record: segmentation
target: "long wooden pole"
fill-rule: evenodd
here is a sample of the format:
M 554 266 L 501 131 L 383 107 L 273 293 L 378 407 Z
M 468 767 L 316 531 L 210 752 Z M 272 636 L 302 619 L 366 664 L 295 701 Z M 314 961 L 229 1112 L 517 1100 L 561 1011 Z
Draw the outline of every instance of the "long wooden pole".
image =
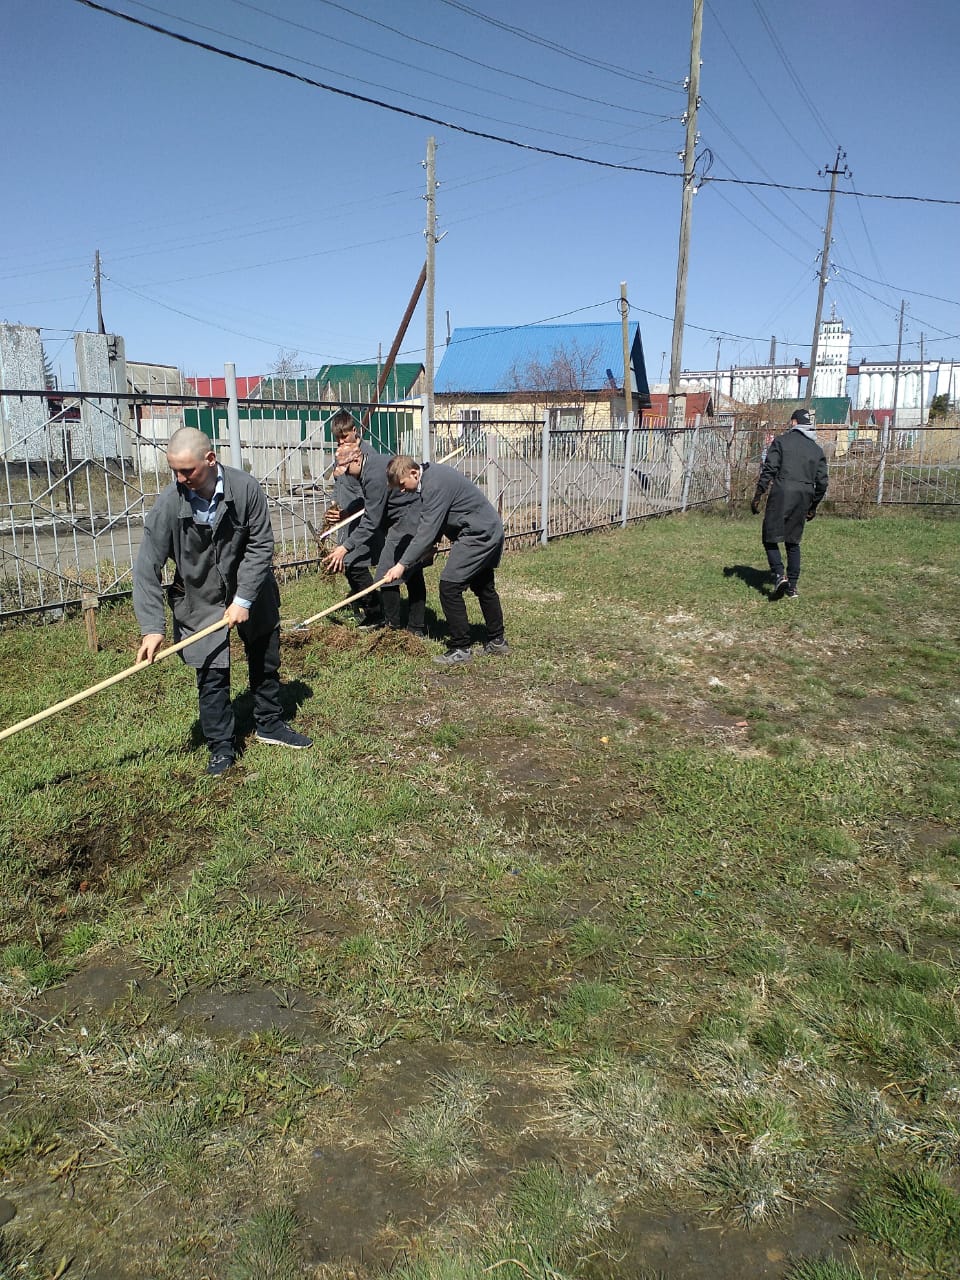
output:
M 153 659 L 136 663 L 120 672 L 0 732 L 1 741 L 54 715 L 124 680 L 159 661 L 176 653 L 226 626 L 226 620 L 221 620 L 158 652 Z M 299 624 L 298 629 L 309 625 L 380 588 L 382 584 L 378 582 L 363 590 L 342 600 Z M 335 525 L 319 536 L 324 539 L 360 517 L 362 510 Z M 462 446 L 445 456 L 451 458 L 463 450 Z
M 375 405 L 366 408 L 361 418 L 361 428 L 365 429 L 377 404 L 379 404 L 383 390 L 393 369 L 396 358 L 426 281 L 427 269 L 425 264 L 421 271 L 405 312 L 378 379 Z
M 318 542 L 330 537 L 361 517 L 365 509 L 361 508 L 360 510 L 347 517 L 324 531 L 315 534 L 315 537 Z
M 5 739 L 52 716 L 60 711 L 76 704 L 135 674 L 159 661 L 180 651 L 199 640 L 227 626 L 226 619 L 221 619 L 178 643 L 161 650 L 152 659 L 139 662 L 89 688 L 78 693 L 0 732 L 0 740 Z
M 341 600 L 299 623 L 293 630 L 300 630 L 325 617 L 380 589 L 383 585 L 383 581 L 379 581 Z

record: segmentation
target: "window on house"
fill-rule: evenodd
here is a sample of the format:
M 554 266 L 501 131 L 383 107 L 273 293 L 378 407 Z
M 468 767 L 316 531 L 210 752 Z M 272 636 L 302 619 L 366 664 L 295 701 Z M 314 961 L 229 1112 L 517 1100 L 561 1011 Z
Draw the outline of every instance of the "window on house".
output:
M 556 430 L 582 430 L 584 425 L 583 410 L 575 407 L 559 407 L 551 410 L 551 427 Z

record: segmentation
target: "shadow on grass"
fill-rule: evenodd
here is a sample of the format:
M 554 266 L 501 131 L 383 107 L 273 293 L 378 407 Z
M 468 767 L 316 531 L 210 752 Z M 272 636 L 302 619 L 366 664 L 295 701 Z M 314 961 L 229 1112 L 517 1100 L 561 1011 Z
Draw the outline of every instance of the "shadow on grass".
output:
M 256 731 L 253 710 L 253 698 L 250 690 L 246 688 L 240 695 L 233 699 L 233 706 L 236 724 L 236 740 L 240 755 L 243 751 L 247 740 Z M 312 686 L 298 679 L 286 682 L 281 679 L 280 698 L 284 719 L 291 722 L 295 713 L 315 693 Z M 190 749 L 198 749 L 206 744 L 201 729 L 198 718 L 190 728 Z
M 749 587 L 765 597 L 772 601 L 778 598 L 773 589 L 770 579 L 771 575 L 769 569 L 761 569 L 748 565 L 737 564 L 723 567 L 723 574 L 725 578 L 737 577 Z

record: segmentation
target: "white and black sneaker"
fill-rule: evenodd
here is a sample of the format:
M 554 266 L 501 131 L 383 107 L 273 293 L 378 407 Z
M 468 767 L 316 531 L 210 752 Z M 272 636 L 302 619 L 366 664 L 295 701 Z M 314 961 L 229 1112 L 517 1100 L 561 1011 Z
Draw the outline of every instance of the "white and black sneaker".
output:
M 300 750 L 312 746 L 312 739 L 294 730 L 285 722 L 281 722 L 269 729 L 256 729 L 255 737 L 258 742 Z

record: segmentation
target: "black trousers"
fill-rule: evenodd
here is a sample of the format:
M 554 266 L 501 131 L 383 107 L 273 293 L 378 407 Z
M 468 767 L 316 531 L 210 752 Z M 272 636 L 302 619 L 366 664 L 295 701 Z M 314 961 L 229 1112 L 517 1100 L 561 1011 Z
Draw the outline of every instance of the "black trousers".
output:
M 785 542 L 787 561 L 786 575 L 791 586 L 796 586 L 800 576 L 801 566 L 801 551 L 799 542 Z M 778 543 L 765 543 L 764 546 L 767 556 L 770 569 L 779 578 L 784 577 L 784 566 Z
M 488 640 L 495 641 L 504 639 L 504 622 L 500 599 L 495 586 L 495 570 L 493 566 L 483 569 L 465 580 L 446 580 L 441 576 L 439 587 L 440 603 L 449 628 L 448 648 L 453 649 L 466 649 L 470 647 L 470 632 L 464 593 L 469 588 L 476 596 L 482 612 L 488 635 Z
M 373 584 L 374 574 L 371 565 L 367 562 L 362 564 L 344 565 L 344 573 L 352 594 L 363 590 Z M 353 608 L 355 614 L 378 622 L 383 621 L 384 609 L 380 592 L 374 592 L 362 600 L 355 602 Z
M 254 637 L 245 637 L 238 627 L 247 657 L 250 690 L 253 698 L 255 724 L 259 730 L 272 730 L 282 721 L 279 674 L 280 654 L 280 633 L 278 625 L 273 631 Z M 235 719 L 230 696 L 230 667 L 205 666 L 197 669 L 197 681 L 201 730 L 211 752 L 223 751 L 233 754 L 235 750 Z
M 407 590 L 408 610 L 406 626 L 413 631 L 424 631 L 426 627 L 426 609 L 427 589 L 422 569 L 414 567 L 409 569 L 402 580 Z M 381 599 L 384 618 L 388 626 L 395 629 L 403 628 L 401 594 L 399 585 L 382 588 L 379 594 Z

